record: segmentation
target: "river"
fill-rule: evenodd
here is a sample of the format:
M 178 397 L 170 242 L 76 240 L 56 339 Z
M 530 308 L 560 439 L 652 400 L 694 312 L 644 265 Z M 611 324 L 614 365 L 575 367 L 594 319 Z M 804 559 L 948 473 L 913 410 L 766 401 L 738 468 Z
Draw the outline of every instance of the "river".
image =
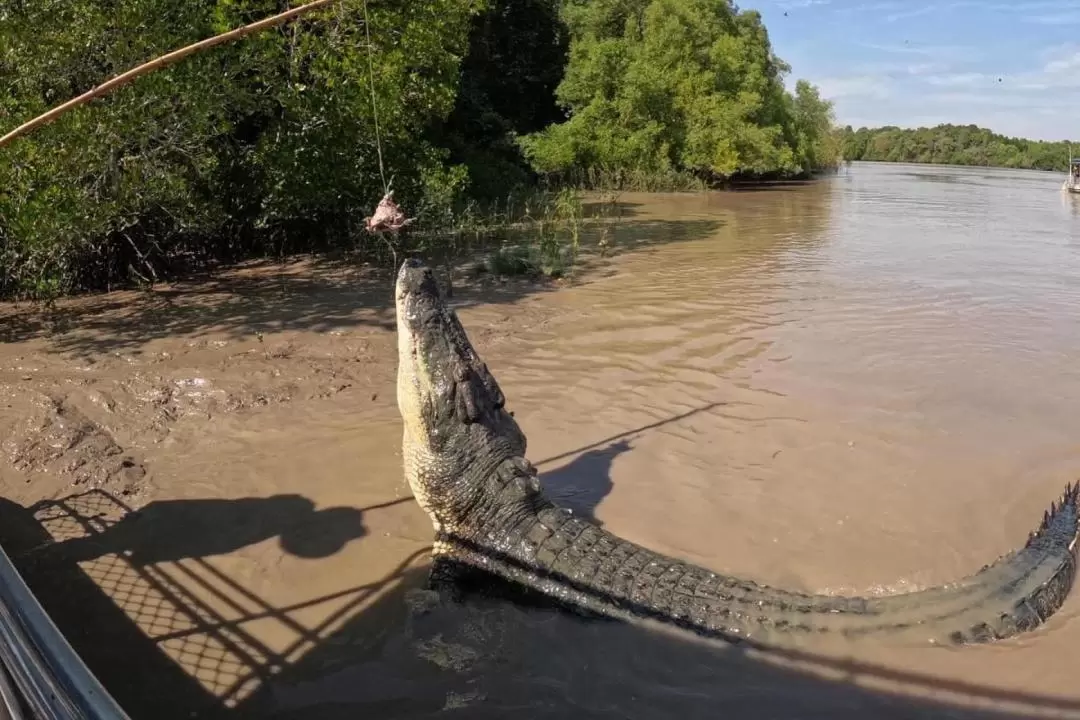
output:
M 162 288 L 62 301 L 52 313 L 9 305 L 0 310 L 0 481 L 4 490 L 0 537 L 73 644 L 134 717 L 418 718 L 423 717 L 1007 717 L 1080 716 L 1080 592 L 1036 633 L 986 647 L 898 649 L 867 645 L 812 656 L 753 653 L 643 624 L 592 623 L 497 602 L 431 607 L 420 589 L 432 529 L 402 483 L 399 420 L 394 398 L 395 336 L 388 275 L 345 263 L 310 261 L 250 268 Z M 614 253 L 556 289 L 516 282 L 455 289 L 460 318 L 509 398 L 549 493 L 633 541 L 726 572 L 798 590 L 852 594 L 899 592 L 958 579 L 1022 543 L 1066 484 L 1080 475 L 1080 199 L 1061 194 L 1059 175 L 1008 170 L 860 163 L 822 182 L 721 194 L 621 194 Z

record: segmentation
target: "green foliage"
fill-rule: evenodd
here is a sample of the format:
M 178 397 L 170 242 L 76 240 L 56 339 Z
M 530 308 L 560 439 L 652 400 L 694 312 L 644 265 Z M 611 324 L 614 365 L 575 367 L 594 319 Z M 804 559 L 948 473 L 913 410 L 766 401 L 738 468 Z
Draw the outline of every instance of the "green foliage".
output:
M 373 80 L 384 159 L 398 199 L 422 219 L 441 214 L 465 189 L 466 173 L 447 164 L 447 151 L 424 138 L 429 125 L 452 111 L 472 16 L 484 8 L 481 0 L 383 0 L 370 6 L 373 73 L 369 73 L 362 0 L 344 0 L 331 9 L 186 59 L 71 113 L 0 151 L 0 294 L 36 294 L 105 286 L 138 277 L 148 280 L 179 265 L 231 259 L 255 252 L 285 252 L 347 241 L 382 194 L 369 76 Z M 0 120 L 7 129 L 135 65 L 183 45 L 280 11 L 278 0 L 211 0 L 189 4 L 164 0 L 45 0 L 7 5 L 0 13 L 0 88 Z
M 842 155 L 845 160 L 862 160 L 1004 167 L 1046 170 L 1068 170 L 1069 143 L 1028 140 L 1003 136 L 973 125 L 962 126 L 943 124 L 932 128 L 904 129 L 893 127 L 851 129 L 849 125 L 839 132 Z
M 797 135 L 795 146 L 798 154 L 796 160 L 802 168 L 824 168 L 835 167 L 841 154 L 840 142 L 834 131 L 831 103 L 821 99 L 818 89 L 806 80 L 797 80 L 793 104 L 794 128 Z
M 610 244 L 615 225 L 612 215 L 618 210 L 613 198 L 601 196 L 596 203 L 598 210 L 586 218 L 581 191 L 569 188 L 562 188 L 556 191 L 531 192 L 519 202 L 507 201 L 505 215 L 489 225 L 488 239 L 498 244 L 479 269 L 495 275 L 558 278 L 569 275 L 577 263 L 586 237 L 602 255 Z
M 836 165 L 837 153 L 831 137 L 832 109 L 809 83 L 800 82 L 794 97 L 783 88 L 783 77 L 789 68 L 773 54 L 768 36 L 757 11 L 738 11 L 729 0 L 565 0 L 563 15 L 570 33 L 570 58 L 557 95 L 569 113 L 569 119 L 521 139 L 524 150 L 537 171 L 579 182 L 598 172 L 604 177 L 674 178 L 691 174 L 711 181 L 741 176 L 796 175 Z
M 579 185 L 689 190 L 732 177 L 803 174 L 833 165 L 837 155 L 830 105 L 805 81 L 789 94 L 782 83 L 789 68 L 775 56 L 757 12 L 739 10 L 728 0 L 369 0 L 370 28 L 364 28 L 365 0 L 343 0 L 300 20 L 197 54 L 88 104 L 0 150 L 0 295 L 41 297 L 159 279 L 246 257 L 345 247 L 389 258 L 404 247 L 366 236 L 361 227 L 391 180 L 398 201 L 417 221 L 399 242 L 434 253 L 468 245 L 468 238 L 502 241 L 505 271 L 523 267 L 553 277 L 573 269 L 586 225 L 577 192 L 544 190 L 566 180 Z M 283 0 L 0 0 L 0 134 L 143 62 L 179 47 L 277 13 L 287 5 Z M 515 207 L 498 206 L 509 194 Z
M 430 137 L 438 144 L 450 150 L 450 162 L 463 164 L 468 170 L 471 197 L 490 202 L 534 184 L 535 178 L 515 139 L 517 135 L 539 131 L 562 116 L 555 99 L 555 90 L 562 78 L 566 62 L 568 39 L 558 14 L 559 0 L 490 0 L 489 9 L 474 16 L 470 35 L 469 52 L 462 62 L 460 83 L 455 106 L 448 119 L 432 128 Z

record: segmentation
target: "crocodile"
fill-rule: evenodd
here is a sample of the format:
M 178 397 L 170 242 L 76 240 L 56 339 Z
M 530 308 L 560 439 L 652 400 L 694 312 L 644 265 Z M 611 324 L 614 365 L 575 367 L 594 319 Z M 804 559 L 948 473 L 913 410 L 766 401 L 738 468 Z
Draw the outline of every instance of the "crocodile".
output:
M 467 587 L 479 578 L 520 590 L 523 597 L 540 598 L 589 616 L 618 620 L 650 618 L 737 643 L 773 645 L 786 639 L 829 637 L 848 639 L 868 638 L 945 646 L 990 642 L 1034 630 L 1059 609 L 1071 590 L 1075 571 L 1078 528 L 1078 484 L 1070 484 L 1022 546 L 959 581 L 925 589 L 879 596 L 851 597 L 784 590 L 690 564 L 627 541 L 550 500 L 543 492 L 536 469 L 526 458 L 526 437 L 507 406 L 500 386 L 471 343 L 455 312 L 449 307 L 430 268 L 412 258 L 400 267 L 395 286 L 398 349 L 397 404 L 403 423 L 403 468 L 414 498 L 433 522 L 434 536 L 429 582 L 432 588 Z

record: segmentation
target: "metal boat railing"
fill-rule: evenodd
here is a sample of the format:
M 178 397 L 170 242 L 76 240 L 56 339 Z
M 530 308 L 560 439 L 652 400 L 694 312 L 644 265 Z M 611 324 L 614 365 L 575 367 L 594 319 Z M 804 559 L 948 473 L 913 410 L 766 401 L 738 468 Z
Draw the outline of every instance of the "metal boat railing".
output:
M 124 712 L 75 652 L 32 593 L 5 551 L 0 547 L 0 720 L 20 720 L 32 718 L 46 720 L 128 720 L 129 716 Z

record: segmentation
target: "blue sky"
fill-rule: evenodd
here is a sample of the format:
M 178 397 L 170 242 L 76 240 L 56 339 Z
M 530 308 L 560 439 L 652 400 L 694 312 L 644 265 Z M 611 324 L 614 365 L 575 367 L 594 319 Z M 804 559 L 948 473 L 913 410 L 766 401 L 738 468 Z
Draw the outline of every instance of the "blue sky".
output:
M 890 125 L 913 127 L 943 123 L 976 124 L 1007 135 L 1039 139 L 1080 138 L 1080 50 L 1080 0 L 958 0 L 935 2 L 891 0 L 743 0 L 738 7 L 760 10 L 777 54 L 792 66 L 790 87 L 798 77 L 813 81 L 834 104 L 838 122 L 856 127 Z

